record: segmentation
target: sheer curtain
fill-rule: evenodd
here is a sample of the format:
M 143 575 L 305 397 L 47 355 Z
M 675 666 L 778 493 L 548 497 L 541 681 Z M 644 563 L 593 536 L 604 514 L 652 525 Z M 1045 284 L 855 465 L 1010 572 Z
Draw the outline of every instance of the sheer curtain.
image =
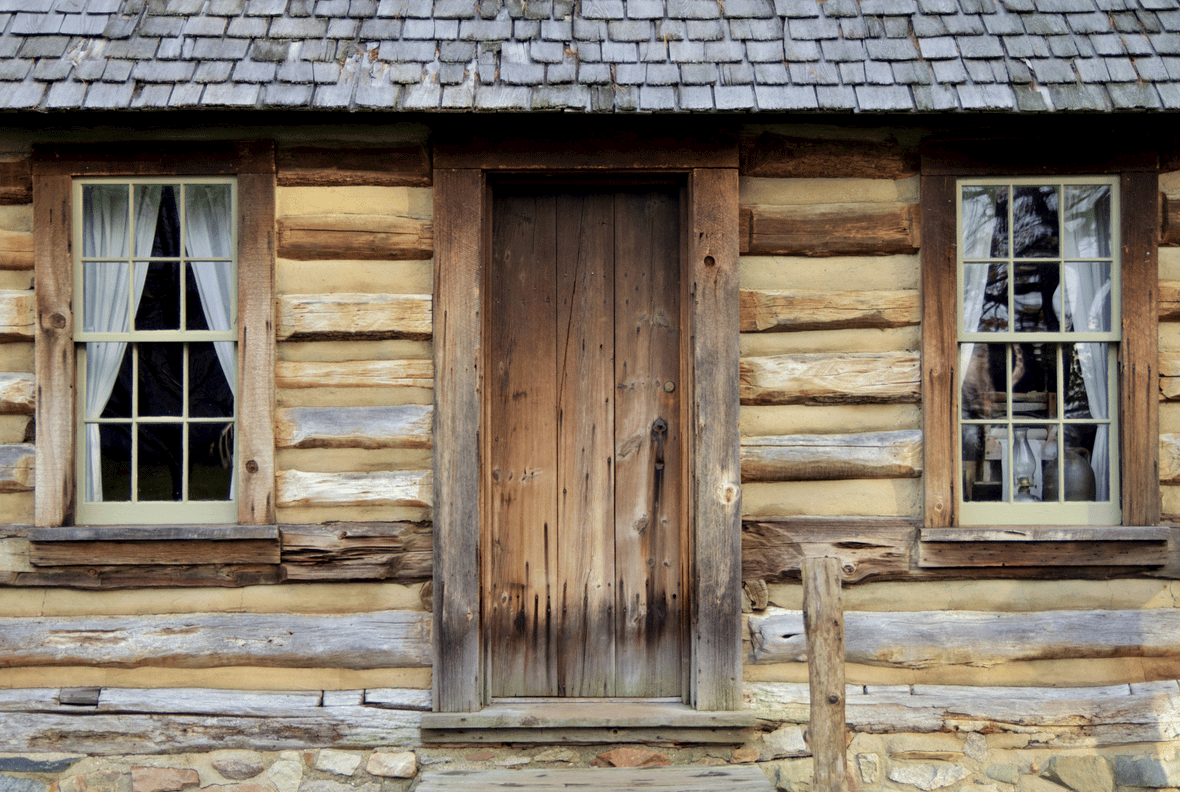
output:
M 1110 187 L 1088 187 L 1067 188 L 1064 245 L 1066 259 L 1107 258 L 1111 255 Z M 1076 332 L 1106 332 L 1111 330 L 1111 271 L 1108 262 L 1068 261 L 1064 265 L 1067 329 Z M 1097 419 L 1109 419 L 1108 345 L 1104 343 L 1080 343 L 1075 346 L 1091 416 Z M 1096 500 L 1109 501 L 1110 429 L 1108 423 L 1097 426 L 1091 460 L 1096 482 Z
M 111 262 L 88 262 L 83 265 L 83 329 L 94 332 L 124 332 L 129 330 L 134 309 L 142 298 L 147 271 L 145 266 L 131 267 L 127 260 L 132 255 L 150 255 L 157 222 L 162 187 L 153 185 L 136 189 L 134 252 L 128 250 L 128 187 L 95 185 L 83 189 L 83 257 L 125 259 Z M 99 417 L 109 401 L 127 346 L 127 341 L 111 342 L 88 342 L 86 349 L 86 390 L 85 409 L 87 418 Z M 85 497 L 88 502 L 103 501 L 100 432 L 99 424 L 89 423 L 86 428 L 86 456 Z M 134 286 L 133 301 L 128 303 L 129 284 Z

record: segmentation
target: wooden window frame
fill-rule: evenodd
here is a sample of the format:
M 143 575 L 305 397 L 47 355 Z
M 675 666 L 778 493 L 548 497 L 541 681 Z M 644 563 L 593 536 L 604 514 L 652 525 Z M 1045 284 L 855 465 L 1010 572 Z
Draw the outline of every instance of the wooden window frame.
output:
M 738 419 L 738 150 L 733 138 L 685 138 L 617 134 L 599 138 L 573 136 L 543 144 L 510 135 L 498 140 L 485 133 L 481 139 L 436 142 L 434 165 L 434 346 L 435 350 L 434 489 L 434 709 L 440 713 L 478 712 L 486 705 L 480 617 L 480 467 L 482 316 L 482 285 L 490 254 L 490 181 L 500 174 L 537 173 L 557 179 L 608 173 L 619 178 L 667 175 L 686 180 L 686 258 L 682 271 L 691 300 L 685 312 L 685 355 L 694 377 L 691 403 L 690 512 L 688 659 L 685 704 L 697 710 L 715 712 L 741 710 L 740 523 L 740 475 Z
M 48 145 L 33 148 L 34 265 L 37 308 L 34 357 L 36 390 L 36 482 L 34 498 L 34 522 L 37 527 L 72 525 L 76 514 L 76 378 L 73 305 L 72 186 L 76 177 L 236 176 L 238 188 L 238 349 L 239 371 L 238 413 L 242 418 L 234 441 L 239 462 L 237 522 L 244 525 L 274 524 L 274 370 L 275 154 L 272 141 L 247 142 Z
M 1119 344 L 1118 405 L 1122 526 L 1156 526 L 1160 519 L 1158 391 L 1158 258 L 1156 225 L 1158 218 L 1158 155 L 1153 151 L 1126 151 L 1113 156 L 1096 146 L 1090 160 L 1075 147 L 1063 147 L 1051 140 L 1022 139 L 1018 141 L 929 141 L 921 151 L 921 183 L 922 367 L 924 452 L 924 525 L 927 530 L 958 527 L 959 479 L 956 458 L 958 357 L 956 259 L 957 232 L 955 207 L 957 183 L 960 178 L 1079 175 L 1118 175 L 1121 202 L 1122 340 Z M 1079 535 L 1102 539 L 1103 526 L 1088 526 Z M 997 540 L 1009 526 L 997 526 Z M 969 527 L 977 535 L 981 526 Z

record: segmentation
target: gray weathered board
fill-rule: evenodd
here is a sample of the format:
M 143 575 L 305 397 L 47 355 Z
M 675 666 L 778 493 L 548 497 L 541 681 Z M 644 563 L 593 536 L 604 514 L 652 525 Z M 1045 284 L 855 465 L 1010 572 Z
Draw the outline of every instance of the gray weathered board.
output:
M 602 792 L 628 792 L 632 790 L 663 790 L 667 792 L 715 792 L 720 789 L 729 792 L 774 792 L 762 771 L 755 766 L 706 766 L 694 765 L 677 767 L 548 769 L 542 770 L 439 770 L 423 772 L 417 792 L 452 792 L 502 790 L 530 790 L 544 792 L 586 788 Z
M 957 611 L 895 613 L 850 611 L 845 614 L 845 656 L 848 663 L 919 668 L 947 665 L 993 666 L 1001 663 L 1044 659 L 1173 656 L 1180 654 L 1180 612 L 1170 608 L 1126 611 L 1052 611 L 1020 613 Z M 805 662 L 806 646 L 801 611 L 777 610 L 749 617 L 754 659 L 756 663 Z

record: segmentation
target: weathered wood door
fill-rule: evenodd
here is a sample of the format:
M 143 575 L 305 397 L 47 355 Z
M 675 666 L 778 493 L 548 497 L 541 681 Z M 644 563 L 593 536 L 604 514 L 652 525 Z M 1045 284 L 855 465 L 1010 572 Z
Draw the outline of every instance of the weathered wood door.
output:
M 490 697 L 664 697 L 682 694 L 682 534 L 686 519 L 680 344 L 680 196 L 676 187 L 574 188 L 561 192 L 522 185 L 498 185 L 493 194 L 492 260 L 489 279 L 485 387 L 483 620 Z

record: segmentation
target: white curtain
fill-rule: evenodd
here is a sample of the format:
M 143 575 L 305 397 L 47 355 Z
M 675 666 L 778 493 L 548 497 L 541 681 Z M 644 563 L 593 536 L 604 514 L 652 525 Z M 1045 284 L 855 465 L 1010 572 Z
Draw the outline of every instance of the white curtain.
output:
M 996 197 L 994 188 L 964 189 L 962 200 L 962 245 L 964 258 L 982 258 L 990 256 L 995 223 Z M 962 288 L 963 332 L 978 332 L 984 308 L 989 269 L 989 265 L 984 263 L 964 264 Z M 960 380 L 968 374 L 972 358 L 976 353 L 976 343 L 961 343 L 959 368 Z
M 228 185 L 191 185 L 186 188 L 185 204 L 186 220 L 186 254 L 194 258 L 227 258 L 231 256 L 232 228 L 230 189 Z M 199 295 L 209 329 L 216 331 L 227 331 L 233 329 L 233 304 L 234 296 L 233 267 L 229 261 L 197 261 L 191 263 Z M 218 360 L 235 401 L 237 393 L 236 360 L 233 341 L 213 341 Z M 231 475 L 230 498 L 234 497 L 236 490 L 236 476 L 231 472 L 236 470 L 232 460 L 236 454 L 236 446 L 230 464 Z
M 126 260 L 131 255 L 150 256 L 155 233 L 162 187 L 155 185 L 139 188 L 136 192 L 134 251 L 128 251 L 128 189 L 122 186 L 95 185 L 84 189 L 83 212 L 83 256 L 90 257 L 125 259 L 113 262 L 88 262 L 83 265 L 83 330 L 98 332 L 124 332 L 130 329 L 134 311 L 142 297 L 147 271 L 143 266 L 132 268 Z M 86 353 L 86 416 L 91 419 L 100 415 L 110 398 L 126 348 L 127 342 L 88 342 Z M 86 458 L 85 497 L 88 502 L 103 501 L 99 424 L 90 423 L 86 429 Z M 134 278 L 133 302 L 128 302 L 129 281 Z
M 1064 266 L 1067 329 L 1076 332 L 1106 332 L 1112 330 L 1110 265 L 1105 262 L 1067 261 Z M 1108 187 L 1066 187 L 1064 254 L 1069 259 L 1110 256 L 1110 193 Z M 1108 419 L 1109 413 L 1108 343 L 1080 343 L 1075 346 L 1091 416 L 1096 419 Z M 1109 425 L 1103 424 L 1097 428 L 1091 459 L 1096 481 L 1096 500 L 1109 501 L 1110 443 Z

